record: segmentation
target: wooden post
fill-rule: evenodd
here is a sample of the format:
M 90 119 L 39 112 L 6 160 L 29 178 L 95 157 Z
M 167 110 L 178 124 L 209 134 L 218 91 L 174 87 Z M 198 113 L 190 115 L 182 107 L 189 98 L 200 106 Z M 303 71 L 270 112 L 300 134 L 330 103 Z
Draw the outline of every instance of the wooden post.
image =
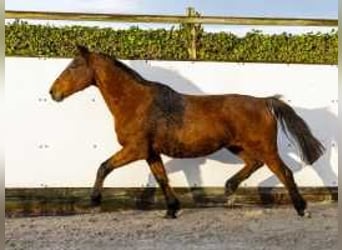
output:
M 196 25 L 198 24 L 191 23 L 187 25 L 189 25 L 190 37 L 191 40 L 189 45 L 188 50 L 189 56 L 191 60 L 196 60 L 197 58 L 197 48 L 196 44 L 197 38 L 197 32 Z M 198 16 L 194 8 L 192 7 L 188 7 L 186 11 L 186 13 L 189 18 Z

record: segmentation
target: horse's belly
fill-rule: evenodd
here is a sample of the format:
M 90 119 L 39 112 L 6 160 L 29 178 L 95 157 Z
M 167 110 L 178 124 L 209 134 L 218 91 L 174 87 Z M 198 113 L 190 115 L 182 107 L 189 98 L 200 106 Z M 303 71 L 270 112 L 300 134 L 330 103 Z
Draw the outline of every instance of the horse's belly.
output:
M 174 137 L 170 137 L 164 140 L 162 144 L 158 145 L 158 151 L 168 156 L 178 158 L 190 158 L 203 156 L 208 155 L 220 149 L 225 144 L 222 138 L 211 138 L 208 136 L 203 136 L 190 140 L 183 140 Z
M 166 155 L 170 157 L 177 158 L 193 158 L 205 156 L 215 152 L 221 148 L 222 147 L 218 147 L 214 149 L 200 150 L 187 150 L 169 149 L 163 150 L 161 153 Z
M 211 116 L 202 112 L 198 112 L 194 115 L 195 111 L 188 108 L 180 123 L 160 122 L 158 125 L 154 135 L 154 142 L 156 151 L 175 158 L 188 158 L 204 156 L 210 154 L 227 145 L 231 137 L 227 125 L 223 123 L 219 116 Z

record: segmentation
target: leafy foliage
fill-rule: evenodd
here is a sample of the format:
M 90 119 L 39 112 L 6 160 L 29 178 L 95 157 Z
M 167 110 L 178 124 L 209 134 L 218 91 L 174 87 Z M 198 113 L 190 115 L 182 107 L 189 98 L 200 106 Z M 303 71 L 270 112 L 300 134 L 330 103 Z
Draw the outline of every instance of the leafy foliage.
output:
M 76 26 L 57 27 L 42 25 L 32 25 L 25 22 L 16 21 L 5 26 L 5 32 L 6 56 L 55 57 L 73 57 L 76 44 L 83 44 L 94 50 L 110 54 L 122 59 L 148 59 L 171 60 L 190 60 L 189 47 L 191 37 L 187 25 L 182 25 L 177 29 L 173 28 L 169 30 L 164 29 L 144 30 L 135 27 L 125 30 L 115 30 L 107 28 Z M 197 30 L 196 42 L 197 60 L 214 61 L 257 62 L 288 63 L 329 64 L 337 64 L 338 59 L 338 38 L 337 31 L 333 30 L 328 33 L 311 33 L 296 35 L 286 33 L 275 35 L 264 34 L 259 31 L 254 30 L 248 33 L 243 38 L 227 32 L 213 33 L 203 31 L 199 26 Z

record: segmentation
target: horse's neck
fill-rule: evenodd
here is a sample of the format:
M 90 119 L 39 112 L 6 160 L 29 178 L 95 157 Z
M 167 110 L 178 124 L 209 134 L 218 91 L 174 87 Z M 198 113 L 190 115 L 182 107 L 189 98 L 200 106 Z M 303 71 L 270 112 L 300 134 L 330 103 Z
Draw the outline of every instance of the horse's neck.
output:
M 108 107 L 112 113 L 117 119 L 123 116 L 129 116 L 136 111 L 137 107 L 142 103 L 143 103 L 143 99 L 147 92 L 146 86 L 138 83 L 136 79 L 127 72 L 122 69 L 115 67 L 115 65 L 100 65 L 99 63 L 99 68 L 95 69 L 96 83 Z

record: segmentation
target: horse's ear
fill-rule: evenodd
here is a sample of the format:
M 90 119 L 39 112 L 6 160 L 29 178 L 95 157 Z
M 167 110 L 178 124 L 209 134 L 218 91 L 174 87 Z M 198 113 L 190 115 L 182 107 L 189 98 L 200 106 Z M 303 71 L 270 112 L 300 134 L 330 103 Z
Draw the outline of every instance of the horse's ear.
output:
M 82 56 L 87 59 L 88 59 L 88 57 L 90 53 L 88 49 L 89 48 L 85 48 L 87 47 L 80 45 L 75 46 L 77 47 L 77 49 L 81 56 Z

